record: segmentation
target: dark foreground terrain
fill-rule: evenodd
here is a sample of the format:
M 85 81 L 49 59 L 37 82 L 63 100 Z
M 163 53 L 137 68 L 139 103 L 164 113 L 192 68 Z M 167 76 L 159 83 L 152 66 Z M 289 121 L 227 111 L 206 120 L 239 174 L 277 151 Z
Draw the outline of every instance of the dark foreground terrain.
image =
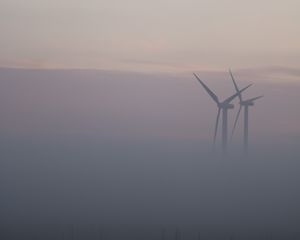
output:
M 152 225 L 147 226 L 143 225 L 116 225 L 80 224 L 64 224 L 60 225 L 54 224 L 32 224 L 28 225 L 1 225 L 1 239 L 10 240 L 40 240 L 69 240 L 138 240 L 180 240 L 225 239 L 231 240 L 236 239 L 263 239 L 267 240 L 276 239 L 289 239 L 293 240 L 300 239 L 300 231 L 285 231 L 279 228 L 267 229 L 246 229 L 234 231 L 234 229 L 226 229 L 221 226 L 180 226 L 182 227 L 168 225 L 164 226 Z

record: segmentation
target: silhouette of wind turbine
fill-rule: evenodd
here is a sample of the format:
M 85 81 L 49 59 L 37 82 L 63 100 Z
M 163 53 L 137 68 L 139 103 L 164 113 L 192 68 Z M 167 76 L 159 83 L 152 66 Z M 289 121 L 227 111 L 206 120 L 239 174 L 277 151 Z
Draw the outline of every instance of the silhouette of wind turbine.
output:
M 248 139 L 249 121 L 249 117 L 248 110 L 249 106 L 253 106 L 254 105 L 254 101 L 258 99 L 263 97 L 263 95 L 245 100 L 243 100 L 241 93 L 241 92 L 238 87 L 232 73 L 230 69 L 229 68 L 229 72 L 235 88 L 236 92 L 238 93 L 239 101 L 240 106 L 235 119 L 234 126 L 232 130 L 231 139 L 232 139 L 239 117 L 241 111 L 244 106 L 244 137 L 243 139 L 244 153 L 248 154 Z
M 228 113 L 227 115 L 228 109 L 234 108 L 234 104 L 229 103 L 235 98 L 242 92 L 252 85 L 253 84 L 251 84 L 240 90 L 239 90 L 234 94 L 226 99 L 222 102 L 221 103 L 215 93 L 209 89 L 199 77 L 194 73 L 194 75 L 203 87 L 215 102 L 217 104 L 218 110 L 215 126 L 213 144 L 213 149 L 215 149 L 215 145 L 218 127 L 220 112 L 222 109 L 222 147 L 223 153 L 226 153 L 227 149 L 227 142 L 228 136 L 227 138 L 228 132 Z

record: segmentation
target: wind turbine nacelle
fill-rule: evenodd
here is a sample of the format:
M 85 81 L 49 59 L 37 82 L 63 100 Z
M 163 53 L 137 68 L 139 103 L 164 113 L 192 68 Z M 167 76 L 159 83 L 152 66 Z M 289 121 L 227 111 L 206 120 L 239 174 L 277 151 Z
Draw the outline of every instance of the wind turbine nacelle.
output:
M 220 103 L 219 106 L 220 108 L 233 109 L 234 108 L 234 104 L 226 103 Z
M 253 106 L 254 104 L 254 102 L 250 102 L 244 101 L 246 102 L 241 103 L 241 105 L 248 106 Z

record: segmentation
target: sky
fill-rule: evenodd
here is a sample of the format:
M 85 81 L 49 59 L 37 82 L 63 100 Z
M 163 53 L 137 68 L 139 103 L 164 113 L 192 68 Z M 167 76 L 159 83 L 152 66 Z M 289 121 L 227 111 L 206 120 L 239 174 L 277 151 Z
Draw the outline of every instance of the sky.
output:
M 114 0 L 91 0 L 87 1 L 71 0 L 29 0 L 25 1 L 15 0 L 0 0 L 0 30 L 1 34 L 0 49 L 0 67 L 39 68 L 92 68 L 100 69 L 161 72 L 167 72 L 199 70 L 223 70 L 229 67 L 240 68 L 277 66 L 282 67 L 299 68 L 300 43 L 300 35 L 299 26 L 300 18 L 298 11 L 300 4 L 298 0 L 257 0 L 249 1 L 227 0 L 155 0 L 151 1 L 139 0 L 118 1 Z

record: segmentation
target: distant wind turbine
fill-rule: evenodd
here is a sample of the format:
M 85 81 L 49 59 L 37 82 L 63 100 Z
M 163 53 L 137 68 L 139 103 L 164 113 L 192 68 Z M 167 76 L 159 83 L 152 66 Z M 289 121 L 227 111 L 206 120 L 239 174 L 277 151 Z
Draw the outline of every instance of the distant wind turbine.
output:
M 194 73 L 194 75 L 203 87 L 215 102 L 217 104 L 218 110 L 215 126 L 213 144 L 213 149 L 215 149 L 216 138 L 217 134 L 220 112 L 222 109 L 222 147 L 223 153 L 226 153 L 227 149 L 227 142 L 228 136 L 227 138 L 228 132 L 228 113 L 227 115 L 228 109 L 233 109 L 234 105 L 229 103 L 238 96 L 245 90 L 252 85 L 253 84 L 251 84 L 240 90 L 239 90 L 234 94 L 226 99 L 222 102 L 221 103 L 215 93 L 209 89 L 199 77 Z
M 244 136 L 243 141 L 244 151 L 247 155 L 248 151 L 248 139 L 249 121 L 249 117 L 248 110 L 249 106 L 253 106 L 254 105 L 254 101 L 258 99 L 263 97 L 263 95 L 245 100 L 243 100 L 241 93 L 241 92 L 238 87 L 232 73 L 230 69 L 229 68 L 229 72 L 234 85 L 235 89 L 238 94 L 239 99 L 240 103 L 239 102 L 240 106 L 235 119 L 234 126 L 232 130 L 231 138 L 232 138 L 238 121 L 241 110 L 244 106 Z

